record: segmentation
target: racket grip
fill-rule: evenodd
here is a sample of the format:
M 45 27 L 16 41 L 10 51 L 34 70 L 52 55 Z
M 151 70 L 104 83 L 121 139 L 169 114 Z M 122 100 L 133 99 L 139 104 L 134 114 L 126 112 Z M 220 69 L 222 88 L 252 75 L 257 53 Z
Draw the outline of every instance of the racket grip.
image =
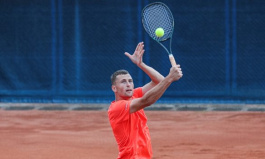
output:
M 169 55 L 169 59 L 170 61 L 172 66 L 176 66 L 177 65 L 174 57 L 173 54 L 171 54 Z

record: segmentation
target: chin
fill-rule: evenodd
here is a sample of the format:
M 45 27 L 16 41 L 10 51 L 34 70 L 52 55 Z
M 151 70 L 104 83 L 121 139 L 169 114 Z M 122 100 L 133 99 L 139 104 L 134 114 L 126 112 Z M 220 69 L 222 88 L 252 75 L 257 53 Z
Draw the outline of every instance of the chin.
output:
M 126 95 L 125 97 L 127 98 L 131 98 L 133 96 L 131 95 Z
M 131 98 L 133 94 L 131 92 L 130 94 L 126 94 L 122 97 L 125 99 L 130 99 Z

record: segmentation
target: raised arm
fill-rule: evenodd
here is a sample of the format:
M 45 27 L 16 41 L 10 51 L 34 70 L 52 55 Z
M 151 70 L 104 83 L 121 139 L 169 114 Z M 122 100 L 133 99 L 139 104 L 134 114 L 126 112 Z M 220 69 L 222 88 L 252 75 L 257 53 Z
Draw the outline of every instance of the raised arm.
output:
M 129 57 L 134 64 L 135 64 L 149 76 L 151 80 L 150 82 L 144 85 L 142 89 L 144 94 L 147 92 L 164 79 L 164 75 L 163 77 L 161 74 L 151 67 L 146 65 L 142 60 L 145 49 L 144 51 L 144 44 L 143 42 L 139 42 L 137 46 L 133 55 L 132 55 L 127 52 L 125 52 L 125 55 Z
M 170 69 L 170 73 L 158 84 L 150 90 L 141 98 L 137 98 L 132 100 L 130 104 L 130 113 L 133 113 L 137 111 L 153 104 L 162 96 L 171 83 L 180 79 L 183 75 L 181 69 L 179 65 L 175 66 L 174 66 Z

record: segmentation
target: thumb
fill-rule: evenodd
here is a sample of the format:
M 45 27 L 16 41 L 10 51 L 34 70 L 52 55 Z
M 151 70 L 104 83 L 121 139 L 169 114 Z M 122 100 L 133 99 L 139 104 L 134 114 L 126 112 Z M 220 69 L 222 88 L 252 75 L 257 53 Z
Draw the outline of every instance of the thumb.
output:
M 128 57 L 131 58 L 131 55 L 127 52 L 123 53 Z

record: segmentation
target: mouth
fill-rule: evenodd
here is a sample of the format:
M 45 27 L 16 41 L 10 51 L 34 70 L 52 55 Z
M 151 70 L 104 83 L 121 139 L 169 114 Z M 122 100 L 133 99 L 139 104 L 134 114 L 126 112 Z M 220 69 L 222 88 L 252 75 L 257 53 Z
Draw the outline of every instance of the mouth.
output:
M 127 89 L 126 92 L 132 92 L 132 89 Z

